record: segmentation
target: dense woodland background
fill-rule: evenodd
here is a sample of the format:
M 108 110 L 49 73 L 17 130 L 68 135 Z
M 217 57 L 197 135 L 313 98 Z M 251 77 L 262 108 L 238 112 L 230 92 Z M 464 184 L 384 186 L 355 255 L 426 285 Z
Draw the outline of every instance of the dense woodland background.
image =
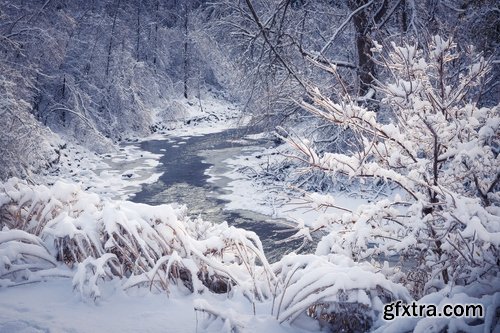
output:
M 476 51 L 495 61 L 490 81 L 479 97 L 482 103 L 493 103 L 498 100 L 499 7 L 496 1 L 415 1 L 411 0 L 279 1 L 72 1 L 50 0 L 46 1 L 1 1 L 0 6 L 1 87 L 2 95 L 0 110 L 2 117 L 0 140 L 0 174 L 2 178 L 14 175 L 26 176 L 57 162 L 58 145 L 50 132 L 99 152 L 109 150 L 111 144 L 128 135 L 147 135 L 155 121 L 173 119 L 180 113 L 170 101 L 177 96 L 199 96 L 208 91 L 214 91 L 227 99 L 241 102 L 245 113 L 250 113 L 266 128 L 298 119 L 316 126 L 317 121 L 303 118 L 303 109 L 295 102 L 308 97 L 307 89 L 313 86 L 320 87 L 332 97 L 339 92 L 372 98 L 367 100 L 377 110 L 380 97 L 371 93 L 372 84 L 387 77 L 371 50 L 375 42 L 386 45 L 390 42 L 411 43 L 426 48 L 431 37 L 436 34 L 453 37 L 463 55 L 469 52 L 469 45 L 474 45 Z M 324 125 L 315 135 L 330 137 L 337 129 Z M 338 76 L 324 69 L 333 63 L 338 67 Z M 458 58 L 456 68 L 462 66 Z

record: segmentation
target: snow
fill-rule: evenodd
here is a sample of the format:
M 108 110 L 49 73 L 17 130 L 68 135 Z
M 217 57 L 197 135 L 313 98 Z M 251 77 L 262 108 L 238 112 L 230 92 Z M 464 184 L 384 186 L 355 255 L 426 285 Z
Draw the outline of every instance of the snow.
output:
M 64 148 L 61 148 L 60 163 L 48 171 L 40 180 L 44 183 L 50 184 L 55 183 L 59 180 L 64 179 L 83 186 L 87 189 L 105 197 L 126 199 L 139 190 L 142 184 L 154 183 L 162 174 L 154 171 L 158 164 L 159 155 L 154 154 L 144 151 L 139 148 L 135 142 L 126 142 L 120 148 L 113 152 L 102 154 L 97 154 L 93 153 L 81 146 L 77 146 L 70 143 L 65 143 Z
M 144 141 L 156 138 L 164 138 L 165 136 L 184 137 L 199 136 L 222 131 L 226 129 L 244 125 L 249 122 L 250 118 L 242 114 L 239 110 L 238 106 L 206 92 L 201 101 L 195 98 L 186 99 L 184 98 L 173 99 L 170 106 L 180 110 L 179 115 L 175 120 L 165 120 L 160 111 L 155 117 L 157 130 L 154 135 L 138 139 Z M 185 144 L 184 140 L 176 143 L 179 144 Z
M 192 304 L 194 296 L 174 295 L 168 297 L 164 294 L 155 294 L 145 293 L 141 295 L 129 295 L 116 289 L 110 290 L 106 299 L 97 304 L 84 301 L 72 291 L 71 279 L 54 279 L 44 282 L 8 288 L 0 289 L 0 332 L 10 333 L 31 332 L 63 332 L 84 333 L 107 332 L 166 332 L 191 333 L 196 332 L 196 315 Z
M 331 204 L 348 209 L 354 209 L 367 202 L 367 198 L 339 192 L 328 196 L 313 193 L 311 198 L 295 198 L 288 195 L 289 190 L 285 182 L 273 182 L 257 181 L 252 176 L 265 170 L 268 162 L 273 163 L 285 158 L 280 154 L 283 147 L 275 147 L 249 146 L 242 149 L 239 155 L 222 161 L 224 167 L 210 168 L 205 172 L 210 177 L 208 181 L 219 182 L 223 179 L 229 182 L 224 186 L 228 191 L 219 197 L 228 201 L 224 208 L 228 210 L 246 210 L 255 212 L 275 218 L 287 220 L 293 225 L 302 225 L 313 227 L 315 221 L 324 214 L 335 211 L 335 209 L 327 205 Z M 260 135 L 251 135 L 244 137 L 248 140 L 263 137 Z
M 107 287 L 104 297 L 97 304 L 82 298 L 72 290 L 71 279 L 53 279 L 43 282 L 0 289 L 0 332 L 10 333 L 31 332 L 63 332 L 84 333 L 107 332 L 173 332 L 177 333 L 210 332 L 226 332 L 223 322 L 207 320 L 207 314 L 200 309 L 218 310 L 225 316 L 241 324 L 241 332 L 252 332 L 295 333 L 308 332 L 299 328 L 281 324 L 269 314 L 269 304 L 257 305 L 257 316 L 253 315 L 248 300 L 241 298 L 229 299 L 225 296 L 184 294 L 174 289 L 169 295 L 151 293 L 147 290 L 137 290 L 133 293 L 122 291 L 111 283 Z

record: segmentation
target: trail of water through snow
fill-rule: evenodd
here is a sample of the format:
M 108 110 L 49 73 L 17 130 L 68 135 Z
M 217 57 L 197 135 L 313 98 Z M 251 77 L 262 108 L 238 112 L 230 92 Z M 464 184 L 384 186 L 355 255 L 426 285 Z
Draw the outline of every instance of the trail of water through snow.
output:
M 238 140 L 245 134 L 245 129 L 229 129 L 221 132 L 191 137 L 170 137 L 164 140 L 153 140 L 141 142 L 141 149 L 157 154 L 161 154 L 160 165 L 157 170 L 163 173 L 157 182 L 143 185 L 142 190 L 134 195 L 131 201 L 155 205 L 167 203 L 186 204 L 191 215 L 196 216 L 200 215 L 203 219 L 217 223 L 226 221 L 231 225 L 253 231 L 260 237 L 266 254 L 271 262 L 278 260 L 285 251 L 299 247 L 297 242 L 279 244 L 275 243 L 290 236 L 293 232 L 285 224 L 289 221 L 274 218 L 248 210 L 228 210 L 223 208 L 227 202 L 219 197 L 229 191 L 225 188 L 231 180 L 223 175 L 231 169 L 223 161 L 230 157 L 245 154 L 244 147 L 263 147 L 274 144 L 267 140 Z M 205 171 L 213 165 L 217 171 L 216 180 L 208 182 L 209 177 Z

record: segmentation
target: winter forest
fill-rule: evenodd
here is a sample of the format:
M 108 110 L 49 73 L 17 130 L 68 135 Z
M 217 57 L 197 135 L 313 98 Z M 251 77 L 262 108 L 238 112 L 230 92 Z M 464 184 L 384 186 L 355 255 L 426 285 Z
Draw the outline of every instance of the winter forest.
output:
M 467 332 L 500 332 L 500 2 L 491 0 L 0 0 L 0 332 L 295 332 Z

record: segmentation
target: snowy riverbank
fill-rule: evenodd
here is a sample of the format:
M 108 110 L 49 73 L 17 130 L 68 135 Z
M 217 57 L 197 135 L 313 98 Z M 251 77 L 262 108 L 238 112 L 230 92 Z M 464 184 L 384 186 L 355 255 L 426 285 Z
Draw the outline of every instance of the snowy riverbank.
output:
M 126 199 L 139 190 L 143 184 L 150 184 L 156 182 L 162 173 L 156 172 L 161 154 L 154 154 L 140 149 L 139 142 L 156 139 L 169 140 L 169 137 L 184 137 L 218 132 L 244 124 L 248 121 L 239 111 L 236 105 L 226 101 L 222 101 L 213 96 L 207 96 L 203 103 L 195 99 L 189 100 L 181 99 L 170 102 L 177 107 L 177 116 L 170 121 L 166 121 L 158 114 L 155 129 L 155 133 L 147 137 L 129 137 L 113 151 L 102 154 L 92 152 L 84 147 L 63 141 L 59 142 L 59 162 L 40 176 L 34 176 L 37 182 L 52 184 L 59 180 L 64 180 L 81 185 L 83 189 L 96 193 L 104 197 Z M 204 107 L 201 109 L 199 103 Z

